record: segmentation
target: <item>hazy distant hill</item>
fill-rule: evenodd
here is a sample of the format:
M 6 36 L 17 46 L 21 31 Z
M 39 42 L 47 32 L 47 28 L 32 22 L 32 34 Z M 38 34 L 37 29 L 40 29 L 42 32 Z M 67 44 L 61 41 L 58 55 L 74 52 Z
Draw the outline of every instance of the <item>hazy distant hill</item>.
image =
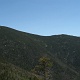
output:
M 4 60 L 6 61 L 10 64 L 14 65 L 14 67 L 12 65 L 11 68 L 14 68 L 15 66 L 19 67 L 19 68 L 15 68 L 18 70 L 20 68 L 24 69 L 25 69 L 25 71 L 30 71 L 38 62 L 38 59 L 41 57 L 46 55 L 50 57 L 53 62 L 54 66 L 53 64 L 53 76 L 54 80 L 80 80 L 79 75 L 80 77 L 80 62 L 79 64 L 80 60 L 80 38 L 78 37 L 67 35 L 60 35 L 46 36 L 42 36 L 26 33 L 9 28 L 8 27 L 0 26 L 0 55 L 2 59 L 6 59 Z M 24 79 L 20 79 L 18 80 L 22 80 Z M 24 73 L 24 71 L 23 72 L 21 73 Z M 16 73 L 15 71 L 14 74 Z M 1 64 L 0 66 L 2 66 Z M 16 78 L 15 80 L 17 80 Z

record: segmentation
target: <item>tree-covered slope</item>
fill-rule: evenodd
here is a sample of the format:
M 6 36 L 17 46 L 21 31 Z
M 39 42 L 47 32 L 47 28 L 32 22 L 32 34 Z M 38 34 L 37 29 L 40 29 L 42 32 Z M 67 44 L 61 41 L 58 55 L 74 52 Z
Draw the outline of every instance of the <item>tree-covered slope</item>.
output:
M 71 66 L 71 65 L 74 66 L 77 71 L 80 71 L 80 62 L 79 64 L 80 60 L 80 37 L 73 36 L 67 35 L 61 34 L 63 35 L 59 35 L 49 36 L 42 39 L 44 39 L 44 43 L 46 43 L 47 47 L 46 48 L 49 52 L 50 50 L 51 55 L 53 55 L 59 59 L 63 62 Z
M 43 56 L 47 56 L 50 57 L 53 63 L 52 72 L 52 76 L 54 80 L 79 80 L 80 78 L 79 79 L 80 73 L 80 63 L 79 65 L 80 59 L 80 38 L 78 37 L 67 35 L 62 35 L 46 36 L 41 36 L 27 33 L 15 30 L 7 27 L 1 26 L 0 27 L 0 56 L 3 60 L 4 58 L 8 63 L 21 68 L 21 69 L 25 69 L 25 71 L 29 71 L 34 68 L 34 67 L 38 62 L 39 58 Z M 11 65 L 13 76 L 15 72 L 16 73 L 17 72 L 13 69 L 13 65 L 12 67 Z M 7 68 L 7 66 L 4 67 L 9 71 Z M 0 66 L 3 66 L 2 63 Z M 16 70 L 18 69 L 17 67 Z M 23 71 L 22 73 L 24 73 Z M 5 62 L 4 63 L 5 65 Z
M 12 64 L 5 61 L 6 60 L 1 60 L 1 57 L 0 60 L 0 80 L 28 80 L 29 76 L 28 78 L 28 72 Z
M 6 61 L 5 60 L 4 58 L 0 57 L 0 80 L 43 80 L 40 76 L 35 74 L 30 71 L 28 71 L 17 66 Z
M 43 46 L 39 42 L 35 40 L 35 36 L 33 36 L 33 38 L 29 35 L 25 33 L 18 31 L 5 27 L 0 27 L 0 55 L 6 58 L 6 60 L 17 65 L 27 69 L 28 67 L 30 69 L 34 64 L 36 60 L 37 59 L 43 55 L 47 53 Z

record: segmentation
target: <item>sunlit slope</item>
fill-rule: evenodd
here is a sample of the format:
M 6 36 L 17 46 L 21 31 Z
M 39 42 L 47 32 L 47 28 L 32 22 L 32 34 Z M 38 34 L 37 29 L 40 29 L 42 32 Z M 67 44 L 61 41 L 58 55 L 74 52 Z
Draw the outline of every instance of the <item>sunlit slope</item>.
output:
M 80 78 L 79 79 L 80 71 L 80 63 L 79 65 L 80 59 L 80 38 L 78 37 L 67 35 L 62 35 L 46 36 L 41 36 L 32 34 L 19 31 L 6 27 L 2 26 L 0 26 L 0 57 L 3 57 L 1 58 L 6 60 L 5 61 L 22 69 L 25 69 L 25 71 L 31 71 L 38 62 L 39 58 L 43 56 L 49 56 L 51 59 L 53 63 L 53 67 L 52 71 L 54 80 L 64 80 L 62 79 L 69 80 L 79 80 Z M 14 69 L 13 71 L 15 71 Z M 68 79 L 65 79 L 66 78 Z

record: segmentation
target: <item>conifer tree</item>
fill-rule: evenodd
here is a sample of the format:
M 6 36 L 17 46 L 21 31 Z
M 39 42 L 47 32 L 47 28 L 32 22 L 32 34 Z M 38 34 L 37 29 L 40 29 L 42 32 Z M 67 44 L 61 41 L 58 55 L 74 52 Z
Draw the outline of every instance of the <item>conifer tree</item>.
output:
M 51 76 L 51 71 L 52 63 L 49 57 L 41 57 L 39 60 L 39 64 L 35 66 L 34 71 L 35 73 L 43 77 L 44 79 L 45 80 L 50 80 Z

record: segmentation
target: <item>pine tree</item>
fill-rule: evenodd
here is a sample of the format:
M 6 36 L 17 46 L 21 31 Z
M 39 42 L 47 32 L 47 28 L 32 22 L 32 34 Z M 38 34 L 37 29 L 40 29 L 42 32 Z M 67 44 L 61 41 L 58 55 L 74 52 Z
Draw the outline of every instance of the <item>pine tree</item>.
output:
M 39 60 L 39 64 L 35 66 L 34 71 L 35 73 L 43 77 L 44 79 L 45 80 L 50 80 L 51 76 L 51 71 L 52 63 L 50 59 L 51 58 L 45 57 L 41 57 Z

